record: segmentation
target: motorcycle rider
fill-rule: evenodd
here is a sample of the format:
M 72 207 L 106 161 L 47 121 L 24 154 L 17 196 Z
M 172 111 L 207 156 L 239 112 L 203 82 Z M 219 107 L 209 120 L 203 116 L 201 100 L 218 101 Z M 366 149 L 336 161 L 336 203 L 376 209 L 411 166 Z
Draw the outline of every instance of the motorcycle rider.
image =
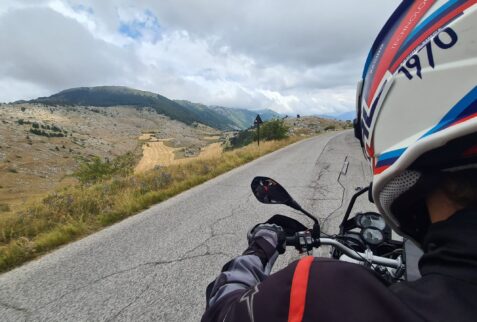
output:
M 254 227 L 248 236 L 249 246 L 244 254 L 227 263 L 218 278 L 207 287 L 207 308 L 201 321 L 447 321 L 475 321 L 477 317 L 477 204 L 477 1 L 441 1 L 418 0 L 402 2 L 379 34 L 370 52 L 358 90 L 355 131 L 373 171 L 372 196 L 377 208 L 394 230 L 411 239 L 425 251 L 418 265 L 422 276 L 418 281 L 385 285 L 363 266 L 324 258 L 306 257 L 271 275 L 271 269 L 277 256 L 284 251 L 284 230 L 277 225 L 264 224 Z

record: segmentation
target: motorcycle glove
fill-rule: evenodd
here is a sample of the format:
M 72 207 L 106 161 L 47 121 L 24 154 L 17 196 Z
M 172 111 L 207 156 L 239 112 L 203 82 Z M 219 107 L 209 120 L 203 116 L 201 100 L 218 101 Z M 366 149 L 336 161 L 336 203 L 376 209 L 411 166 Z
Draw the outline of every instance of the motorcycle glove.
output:
M 247 235 L 249 246 L 243 255 L 253 254 L 259 257 L 265 267 L 267 264 L 272 265 L 278 255 L 285 253 L 286 243 L 286 236 L 284 230 L 280 226 L 273 224 L 258 224 L 249 231 Z

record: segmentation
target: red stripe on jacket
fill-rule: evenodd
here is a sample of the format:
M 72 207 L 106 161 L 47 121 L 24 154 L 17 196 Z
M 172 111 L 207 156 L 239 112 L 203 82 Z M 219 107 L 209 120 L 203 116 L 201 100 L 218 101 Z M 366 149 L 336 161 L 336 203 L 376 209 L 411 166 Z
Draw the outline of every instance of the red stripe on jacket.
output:
M 305 309 L 306 297 L 307 290 L 310 270 L 314 257 L 312 256 L 302 258 L 297 265 L 294 273 L 290 295 L 290 302 L 288 322 L 301 322 L 303 318 Z

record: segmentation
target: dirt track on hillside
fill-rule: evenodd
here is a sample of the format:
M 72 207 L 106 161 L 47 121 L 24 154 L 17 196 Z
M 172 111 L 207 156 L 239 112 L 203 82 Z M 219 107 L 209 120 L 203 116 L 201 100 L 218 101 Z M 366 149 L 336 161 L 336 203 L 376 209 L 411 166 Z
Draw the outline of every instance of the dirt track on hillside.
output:
M 143 145 L 143 156 L 138 164 L 135 169 L 135 173 L 141 173 L 153 169 L 158 165 L 162 166 L 166 166 L 170 165 L 174 163 L 175 156 L 174 152 L 179 149 L 169 147 L 165 145 L 163 141 L 157 142 L 148 142 Z
M 159 141 L 153 142 L 149 141 L 143 145 L 143 156 L 135 169 L 136 174 L 145 172 L 153 169 L 157 166 L 166 166 L 185 163 L 197 159 L 207 159 L 221 156 L 222 150 L 221 143 L 213 143 L 203 148 L 198 156 L 194 157 L 175 159 L 175 152 L 182 149 L 180 148 L 174 148 L 166 146 L 163 141 Z M 147 137 L 141 137 L 144 139 Z

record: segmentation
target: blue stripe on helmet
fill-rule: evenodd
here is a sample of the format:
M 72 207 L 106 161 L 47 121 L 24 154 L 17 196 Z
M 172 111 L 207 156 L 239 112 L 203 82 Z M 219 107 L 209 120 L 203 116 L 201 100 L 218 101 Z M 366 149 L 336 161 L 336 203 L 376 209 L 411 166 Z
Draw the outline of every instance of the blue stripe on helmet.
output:
M 472 90 L 460 101 L 451 109 L 437 125 L 425 134 L 419 139 L 421 139 L 437 132 L 447 127 L 460 119 L 470 115 L 470 109 L 475 109 L 477 105 L 476 106 L 477 100 L 477 86 Z
M 408 148 L 403 148 L 401 149 L 395 150 L 381 154 L 377 163 L 377 167 L 379 167 L 387 165 L 392 165 L 407 149 Z
M 421 33 L 421 31 L 429 25 L 434 23 L 435 20 L 439 20 L 441 16 L 443 16 L 457 7 L 457 6 L 463 4 L 456 0 L 451 0 L 437 10 L 430 16 L 417 26 L 413 32 L 408 36 L 408 40 L 405 42 L 404 46 L 405 48 L 408 44 L 416 35 Z

